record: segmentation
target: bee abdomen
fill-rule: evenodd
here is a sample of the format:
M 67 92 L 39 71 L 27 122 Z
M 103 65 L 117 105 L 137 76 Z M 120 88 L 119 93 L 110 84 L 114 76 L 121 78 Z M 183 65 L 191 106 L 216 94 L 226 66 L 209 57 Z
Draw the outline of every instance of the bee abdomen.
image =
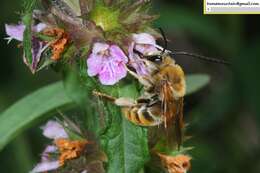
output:
M 135 124 L 142 126 L 153 126 L 157 125 L 161 123 L 161 120 L 156 116 L 152 115 L 150 111 L 147 109 L 150 109 L 144 106 L 143 106 L 138 108 L 139 107 L 125 108 L 123 110 L 124 116 L 130 121 Z

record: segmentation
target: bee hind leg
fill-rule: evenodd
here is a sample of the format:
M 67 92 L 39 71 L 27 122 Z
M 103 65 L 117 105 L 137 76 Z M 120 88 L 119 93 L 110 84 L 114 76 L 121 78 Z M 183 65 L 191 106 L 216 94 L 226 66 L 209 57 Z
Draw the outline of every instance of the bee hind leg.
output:
M 94 96 L 101 97 L 99 98 L 105 99 L 111 102 L 112 102 L 118 106 L 125 107 L 131 107 L 136 105 L 135 100 L 134 100 L 130 98 L 125 97 L 121 97 L 117 98 L 98 91 L 95 90 L 92 92 Z

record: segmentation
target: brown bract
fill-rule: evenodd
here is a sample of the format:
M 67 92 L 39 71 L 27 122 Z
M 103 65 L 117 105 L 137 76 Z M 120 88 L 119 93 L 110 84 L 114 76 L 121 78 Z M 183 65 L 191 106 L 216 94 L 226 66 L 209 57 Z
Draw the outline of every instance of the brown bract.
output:
M 162 162 L 163 166 L 167 169 L 169 173 L 185 173 L 190 169 L 191 165 L 190 163 L 191 157 L 188 157 L 190 156 L 180 154 L 176 156 L 170 156 L 158 153 L 159 156 Z
M 68 44 L 69 40 L 68 34 L 62 29 L 58 28 L 49 28 L 45 30 L 44 29 L 44 34 L 48 36 L 55 37 L 55 41 L 54 39 L 50 44 L 50 45 L 52 49 L 52 55 L 51 59 L 56 61 L 60 59 L 61 55 L 62 54 L 64 50 L 66 45 Z
M 65 161 L 68 160 L 76 158 L 80 156 L 84 150 L 87 143 L 88 144 L 89 142 L 85 140 L 72 140 L 60 138 L 55 140 L 55 144 L 58 148 L 60 153 L 59 160 L 60 166 L 64 165 Z

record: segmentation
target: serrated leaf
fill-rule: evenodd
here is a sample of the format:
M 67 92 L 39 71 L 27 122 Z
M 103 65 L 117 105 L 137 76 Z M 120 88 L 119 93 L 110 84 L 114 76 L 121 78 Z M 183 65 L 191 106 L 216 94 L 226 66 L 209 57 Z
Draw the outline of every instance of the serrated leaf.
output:
M 0 115 L 0 136 L 1 134 L 0 143 L 0 150 L 9 142 L 18 135 L 38 121 L 43 118 L 45 118 L 53 111 L 58 108 L 67 108 L 73 105 L 73 101 L 64 94 L 64 90 L 63 86 L 61 82 L 59 82 L 46 86 L 32 93 L 18 101 L 6 110 Z
M 111 122 L 110 126 L 102 137 L 105 145 L 103 145 L 108 156 L 108 162 L 107 173 L 113 173 L 115 172 L 120 173 L 128 173 L 139 172 L 144 166 L 144 165 L 149 158 L 149 154 L 147 140 L 147 129 L 139 126 L 137 126 L 131 123 L 123 117 L 121 110 L 117 107 L 113 105 L 109 105 L 108 107 L 110 115 L 105 115 L 110 117 Z M 119 89 L 115 89 L 119 96 L 126 97 L 130 97 L 132 98 L 137 95 L 137 91 L 135 86 L 136 85 L 132 84 L 127 86 L 121 86 Z M 108 89 L 109 92 L 113 94 L 112 89 Z
M 205 86 L 210 82 L 210 77 L 206 74 L 194 74 L 190 75 L 187 75 L 186 78 L 186 85 L 187 87 L 186 91 L 186 95 L 192 94 L 193 93 L 199 90 Z
M 32 23 L 32 14 L 33 10 L 35 7 L 37 1 L 35 0 L 26 0 L 28 1 L 24 1 L 24 9 L 25 9 L 23 18 L 22 19 L 24 25 L 26 26 L 23 37 L 23 41 L 24 55 L 27 63 L 29 67 L 31 66 L 32 62 L 32 36 L 31 32 L 32 28 L 31 29 Z

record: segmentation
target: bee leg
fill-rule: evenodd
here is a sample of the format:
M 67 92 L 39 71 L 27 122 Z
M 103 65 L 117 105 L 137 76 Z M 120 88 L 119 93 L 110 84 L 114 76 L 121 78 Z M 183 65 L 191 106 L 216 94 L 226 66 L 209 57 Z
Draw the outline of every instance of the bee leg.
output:
M 115 98 L 115 97 L 108 95 L 104 93 L 99 92 L 94 90 L 92 93 L 94 93 L 92 94 L 98 97 L 100 97 L 109 101 L 112 102 L 118 106 L 125 107 L 131 107 L 136 105 L 135 101 L 133 99 L 124 97 Z
M 152 87 L 153 86 L 151 81 L 146 77 L 142 76 L 143 77 L 140 76 L 136 73 L 132 71 L 127 68 L 127 71 L 134 77 L 143 85 L 148 88 Z

